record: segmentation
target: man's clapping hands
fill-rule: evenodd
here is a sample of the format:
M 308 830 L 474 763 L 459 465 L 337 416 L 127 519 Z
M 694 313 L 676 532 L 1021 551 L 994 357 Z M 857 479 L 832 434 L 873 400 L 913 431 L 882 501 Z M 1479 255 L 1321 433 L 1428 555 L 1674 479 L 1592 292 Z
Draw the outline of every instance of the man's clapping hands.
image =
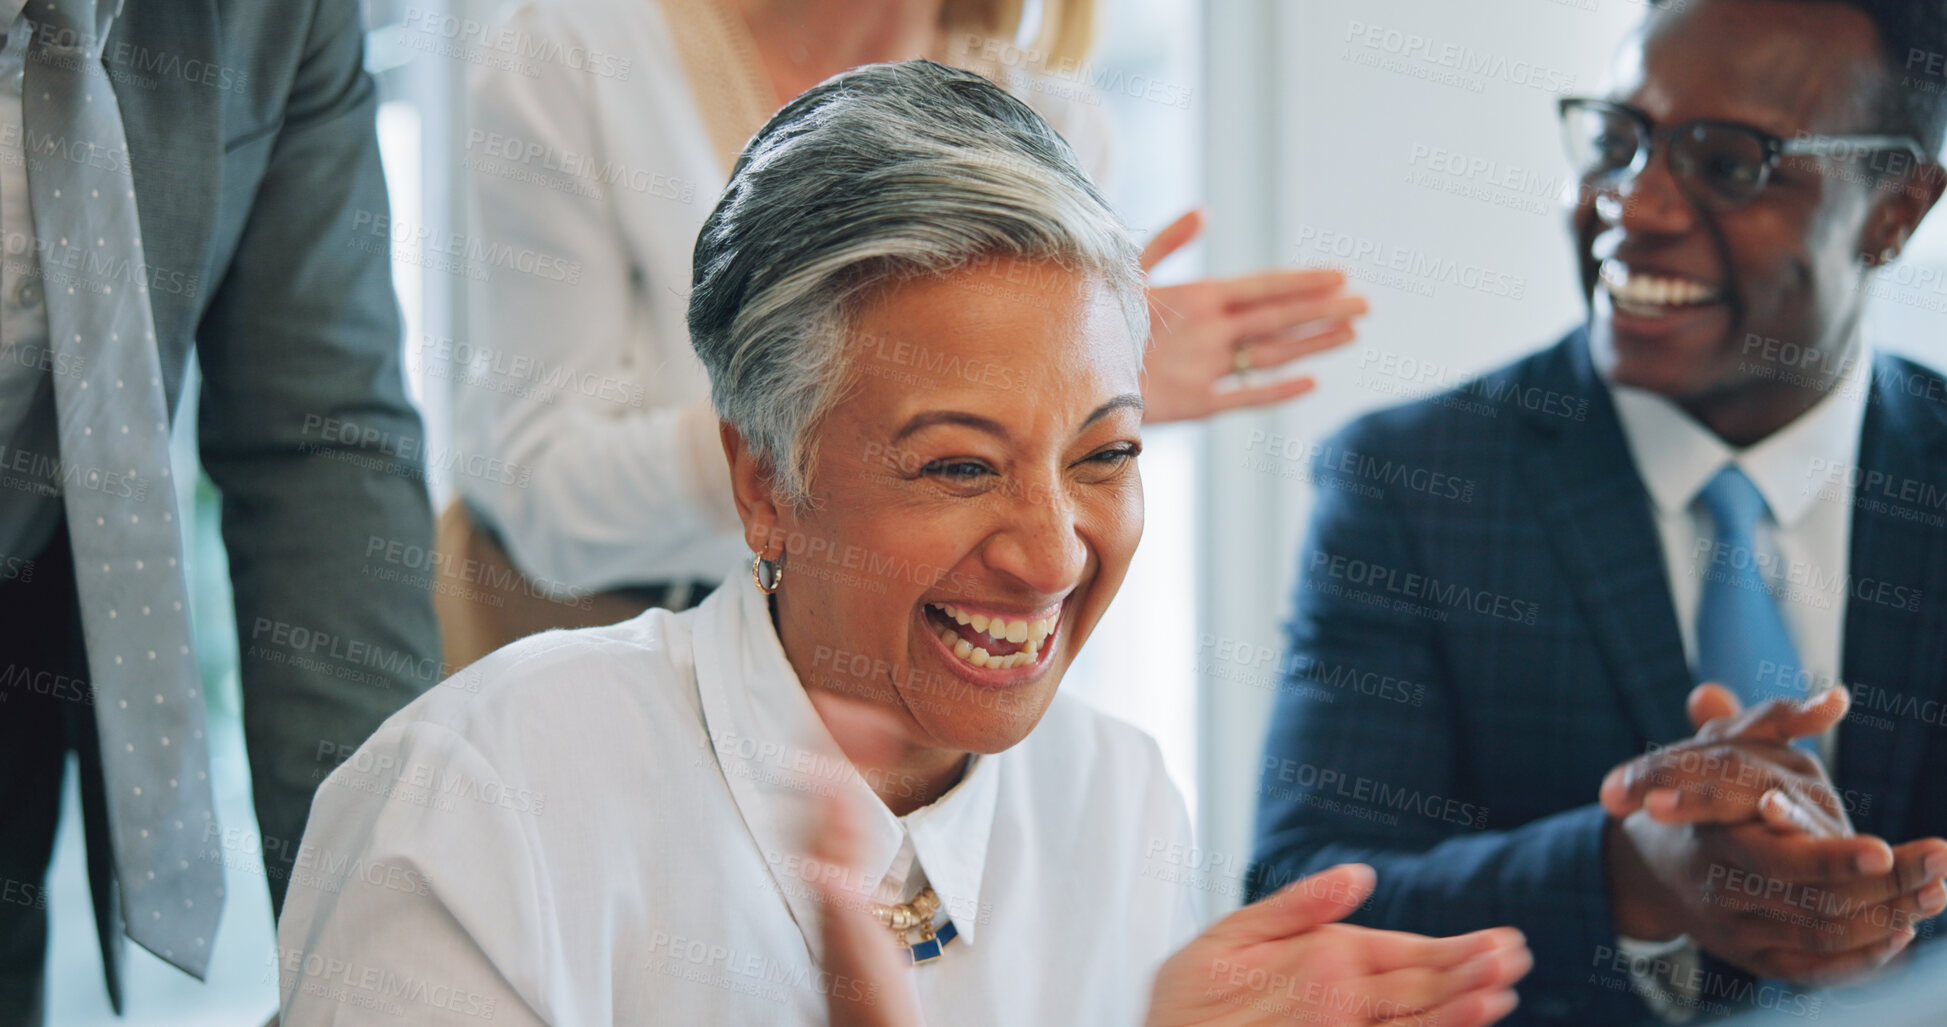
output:
M 1629 938 L 1664 939 L 1686 934 L 1707 952 L 1757 975 L 1806 983 L 1826 983 L 1881 966 L 1912 942 L 1919 922 L 1947 908 L 1947 840 L 1928 838 L 1896 844 L 1854 832 L 1845 802 L 1816 758 L 1791 746 L 1794 739 L 1815 737 L 1844 719 L 1849 695 L 1839 687 L 1804 701 L 1774 700 L 1746 710 L 1721 686 L 1702 685 L 1690 695 L 1689 710 L 1696 736 L 1616 766 L 1601 784 L 1601 802 L 1611 818 L 1605 845 L 1615 929 Z

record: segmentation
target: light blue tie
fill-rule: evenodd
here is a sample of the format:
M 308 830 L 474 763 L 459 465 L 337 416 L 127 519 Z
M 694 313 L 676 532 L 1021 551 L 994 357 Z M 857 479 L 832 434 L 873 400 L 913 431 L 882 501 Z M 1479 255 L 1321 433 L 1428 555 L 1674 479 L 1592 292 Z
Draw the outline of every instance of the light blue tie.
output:
M 112 0 L 32 0 L 25 13 L 37 25 L 25 72 L 23 102 L 28 180 L 38 247 L 53 258 L 45 293 L 51 349 L 75 371 L 54 374 L 62 485 L 94 701 L 112 846 L 128 936 L 161 958 L 202 979 L 207 969 L 223 904 L 222 865 L 204 858 L 203 839 L 216 836 L 202 701 L 190 633 L 173 483 L 168 478 L 168 417 L 124 129 L 114 89 L 101 61 L 105 35 L 122 3 Z M 158 189 L 154 198 L 166 206 L 171 197 Z
M 1756 556 L 1755 527 L 1769 507 L 1754 483 L 1733 464 L 1720 471 L 1699 495 L 1716 524 L 1715 546 L 1706 565 L 1697 623 L 1697 680 L 1715 681 L 1732 690 L 1747 708 L 1771 698 L 1804 698 L 1798 654 L 1780 604 L 1769 588 Z

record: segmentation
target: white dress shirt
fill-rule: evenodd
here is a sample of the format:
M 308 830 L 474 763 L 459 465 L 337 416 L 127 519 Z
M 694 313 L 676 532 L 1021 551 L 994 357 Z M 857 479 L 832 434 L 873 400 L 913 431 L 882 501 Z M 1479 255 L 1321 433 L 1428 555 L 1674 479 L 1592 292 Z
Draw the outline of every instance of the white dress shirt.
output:
M 1856 461 L 1871 380 L 1871 354 L 1863 344 L 1836 388 L 1798 418 L 1753 446 L 1735 450 L 1663 396 L 1624 386 L 1613 389 L 1618 415 L 1637 468 L 1654 503 L 1672 601 L 1689 661 L 1696 660 L 1696 624 L 1704 577 L 1712 571 L 1716 525 L 1699 498 L 1702 489 L 1727 465 L 1738 465 L 1764 497 L 1768 510 L 1754 532 L 1760 569 L 1782 611 L 1799 655 L 1798 692 L 1811 695 L 1839 681 L 1846 604 L 1849 593 L 1851 496 L 1821 497 L 1827 477 L 1819 468 L 1851 467 Z
M 58 474 L 53 472 L 59 449 L 51 373 L 57 363 L 48 345 L 47 318 L 26 169 L 21 94 L 26 52 L 34 26 L 23 12 L 24 0 L 0 0 L 0 23 L 9 26 L 0 54 L 0 567 L 10 558 L 32 559 L 45 548 L 62 516 Z
M 805 844 L 824 794 L 847 790 L 871 810 L 864 869 L 879 880 L 880 901 L 904 901 L 929 881 L 960 933 L 938 961 L 908 969 L 929 1024 L 1138 1024 L 1157 965 L 1197 931 L 1190 873 L 1174 874 L 1192 844 L 1186 811 L 1147 735 L 1062 696 L 1016 747 L 975 759 L 958 785 L 930 805 L 898 818 L 877 801 L 825 730 L 776 638 L 765 599 L 735 574 L 696 610 L 654 610 L 617 626 L 537 635 L 498 652 L 399 711 L 319 788 L 279 928 L 278 965 L 285 1027 L 361 1023 L 630 1024 L 824 1024 L 827 991 L 858 984 L 820 972 L 816 895 L 802 877 Z
M 1855 465 L 1871 381 L 1871 350 L 1862 342 L 1836 388 L 1793 422 L 1750 447 L 1734 449 L 1664 397 L 1644 389 L 1611 386 L 1620 423 L 1637 470 L 1652 499 L 1674 609 L 1689 662 L 1696 666 L 1696 620 L 1705 577 L 1713 570 L 1714 520 L 1699 498 L 1703 489 L 1727 464 L 1739 466 L 1764 497 L 1768 510 L 1754 531 L 1755 556 L 1772 595 L 1776 597 L 1798 653 L 1797 686 L 1806 695 L 1840 681 L 1845 611 L 1849 591 L 1851 496 L 1822 494 L 1827 477 L 1820 469 Z M 1667 979 L 1632 969 L 1633 984 L 1659 1018 L 1686 1023 L 1696 1012 L 1697 948 L 1686 936 L 1664 941 L 1619 938 L 1632 967 L 1670 967 Z M 1820 755 L 1828 767 L 1834 764 L 1837 728 L 1819 738 Z
M 519 568 L 557 591 L 710 578 L 744 555 L 706 376 L 687 339 L 686 318 L 695 236 L 727 183 L 729 170 L 702 117 L 665 13 L 655 0 L 529 0 L 493 38 L 521 40 L 524 52 L 604 55 L 608 60 L 535 60 L 515 68 L 481 68 L 472 87 L 473 124 L 462 160 L 475 191 L 477 230 L 485 244 L 533 254 L 545 274 L 494 274 L 491 283 L 473 283 L 470 340 L 447 342 L 457 364 L 453 387 L 454 435 L 458 451 L 495 457 L 528 471 L 509 484 L 488 476 L 461 476 L 460 491 L 496 532 Z M 1033 88 L 1040 80 L 1016 74 L 1014 91 L 1070 139 L 1094 174 L 1107 162 L 1106 114 L 1087 90 Z

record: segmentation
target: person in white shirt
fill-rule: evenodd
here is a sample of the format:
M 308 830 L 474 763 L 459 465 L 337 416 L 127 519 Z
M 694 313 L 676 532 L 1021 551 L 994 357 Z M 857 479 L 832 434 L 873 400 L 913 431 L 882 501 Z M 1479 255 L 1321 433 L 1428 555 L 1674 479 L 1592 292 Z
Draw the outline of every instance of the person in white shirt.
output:
M 754 557 L 693 611 L 651 610 L 623 624 L 536 635 L 492 655 L 396 715 L 321 785 L 280 930 L 277 956 L 285 1027 L 351 1023 L 744 1024 L 850 1022 L 857 1010 L 910 1008 L 931 1023 L 1031 1025 L 1310 1021 L 1361 1025 L 1415 1014 L 1448 1026 L 1490 1023 L 1515 1005 L 1511 986 L 1532 961 L 1518 932 L 1496 929 L 1444 940 L 1336 925 L 1373 887 L 1365 867 L 1336 867 L 1197 933 L 1189 820 L 1151 739 L 1055 692 L 1121 581 L 1142 529 L 1140 360 L 1148 319 L 1135 247 L 1060 137 L 1031 110 L 977 75 L 925 61 L 847 72 L 793 100 L 754 140 L 698 240 L 689 332 L 708 372 L 737 516 Z M 859 803 L 853 899 L 908 964 L 897 981 L 856 973 L 858 946 L 827 954 L 821 917 L 835 864 L 808 849 L 834 798 Z
M 452 423 L 457 451 L 499 461 L 512 472 L 459 478 L 460 501 L 442 519 L 441 546 L 453 578 L 438 595 L 450 664 L 458 667 L 532 630 L 618 621 L 605 597 L 624 588 L 633 603 L 681 608 L 696 600 L 741 545 L 702 370 L 691 353 L 683 321 L 695 235 L 745 142 L 786 100 L 831 74 L 871 62 L 925 56 L 981 73 L 1035 108 L 1072 144 L 1098 182 L 1111 171 L 1109 127 L 1083 55 L 1094 0 L 1043 3 L 1044 41 L 1016 48 L 1023 5 L 914 0 L 531 0 L 515 9 L 498 36 L 559 59 L 477 69 L 465 155 L 483 245 L 536 255 L 537 274 L 497 276 L 473 289 L 469 338 L 433 343 L 432 356 L 453 360 Z M 1153 334 L 1144 383 L 1148 422 L 1198 418 L 1220 409 L 1285 400 L 1311 387 L 1307 377 L 1240 375 L 1239 368 L 1267 370 L 1352 339 L 1351 320 L 1366 310 L 1336 270 L 1285 270 L 1153 289 Z M 1151 265 L 1197 233 L 1196 215 L 1160 232 L 1144 256 Z

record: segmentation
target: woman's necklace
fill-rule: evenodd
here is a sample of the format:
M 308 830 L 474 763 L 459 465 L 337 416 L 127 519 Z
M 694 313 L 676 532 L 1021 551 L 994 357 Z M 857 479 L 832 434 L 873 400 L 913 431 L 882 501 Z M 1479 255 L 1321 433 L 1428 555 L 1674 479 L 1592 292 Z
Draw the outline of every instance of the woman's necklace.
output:
M 942 904 L 929 884 L 909 902 L 892 906 L 874 905 L 875 915 L 891 930 L 901 945 L 907 949 L 914 965 L 931 962 L 940 958 L 943 948 L 957 936 L 957 930 L 950 918 L 936 929 L 932 920 Z M 910 940 L 910 933 L 917 929 L 920 939 L 916 944 Z

